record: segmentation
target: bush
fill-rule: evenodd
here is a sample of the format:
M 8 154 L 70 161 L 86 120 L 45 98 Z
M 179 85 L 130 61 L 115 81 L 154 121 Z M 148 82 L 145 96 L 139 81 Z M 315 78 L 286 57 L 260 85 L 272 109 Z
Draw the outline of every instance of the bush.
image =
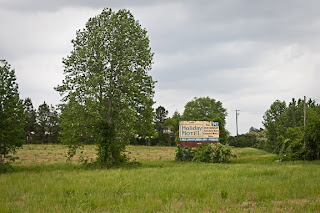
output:
M 231 157 L 235 157 L 237 156 L 233 154 L 230 146 L 221 144 L 222 143 L 212 144 L 207 144 L 203 143 L 197 148 L 193 149 L 189 147 L 182 147 L 178 146 L 176 151 L 175 156 L 176 161 L 194 161 L 198 162 L 215 163 L 226 163 L 230 162 Z
M 231 157 L 235 157 L 235 156 L 232 152 L 230 146 L 221 144 L 222 143 L 219 143 L 215 144 L 202 144 L 196 149 L 193 161 L 211 163 L 226 163 L 230 162 Z
M 181 147 L 179 144 L 177 147 L 177 151 L 175 153 L 175 160 L 178 161 L 192 161 L 192 160 L 194 156 L 194 150 L 192 148 L 188 147 Z

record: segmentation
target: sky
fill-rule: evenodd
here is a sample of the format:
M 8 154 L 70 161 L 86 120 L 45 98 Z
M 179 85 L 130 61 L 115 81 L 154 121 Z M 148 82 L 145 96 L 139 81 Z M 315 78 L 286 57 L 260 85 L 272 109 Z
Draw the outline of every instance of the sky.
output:
M 44 102 L 55 105 L 60 103 L 61 98 L 54 88 L 64 80 L 62 58 L 68 56 L 72 50 L 71 40 L 75 38 L 76 31 L 84 28 L 89 18 L 98 15 L 104 7 L 115 10 L 128 9 L 147 31 L 154 56 L 154 63 L 150 74 L 156 82 L 154 107 L 163 106 L 169 111 L 170 117 L 175 110 L 182 114 L 185 104 L 195 97 L 209 97 L 222 102 L 227 111 L 226 128 L 232 135 L 236 135 L 236 110 L 240 110 L 238 120 L 239 134 L 248 132 L 250 127 L 261 128 L 264 113 L 276 99 L 288 102 L 293 98 L 311 98 L 320 102 L 320 24 L 320 0 L 271 0 L 267 1 L 245 0 L 152 0 L 103 0 L 0 0 L 0 59 L 6 59 L 15 70 L 21 98 L 31 97 L 35 108 Z

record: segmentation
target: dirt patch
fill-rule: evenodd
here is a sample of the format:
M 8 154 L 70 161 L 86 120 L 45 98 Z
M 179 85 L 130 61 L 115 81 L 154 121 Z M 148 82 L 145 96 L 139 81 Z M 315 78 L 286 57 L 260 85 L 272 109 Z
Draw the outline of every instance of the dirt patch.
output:
M 243 202 L 240 206 L 241 209 L 252 209 L 256 208 L 256 203 L 251 201 L 247 201 Z

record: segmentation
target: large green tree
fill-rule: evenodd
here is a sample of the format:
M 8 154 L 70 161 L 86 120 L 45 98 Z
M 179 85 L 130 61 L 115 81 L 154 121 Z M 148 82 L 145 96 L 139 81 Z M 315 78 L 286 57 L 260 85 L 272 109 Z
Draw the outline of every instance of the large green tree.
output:
M 73 48 L 70 55 L 63 59 L 65 79 L 56 89 L 63 97 L 65 104 L 62 108 L 61 122 L 62 134 L 62 142 L 73 144 L 79 144 L 89 137 L 98 143 L 98 161 L 105 165 L 114 164 L 123 161 L 123 153 L 125 146 L 136 131 L 143 129 L 149 130 L 152 125 L 153 109 L 154 82 L 147 72 L 151 69 L 153 56 L 149 43 L 147 32 L 134 18 L 129 10 L 120 10 L 115 12 L 110 9 L 104 9 L 101 14 L 89 19 L 84 29 L 77 31 L 76 38 L 72 40 Z
M 19 97 L 18 86 L 16 82 L 15 70 L 11 69 L 11 67 L 6 60 L 0 60 L 0 167 L 4 164 L 5 160 L 11 157 L 10 154 L 15 152 L 16 148 L 22 146 L 24 139 L 24 119 L 22 102 Z
M 183 114 L 183 119 L 192 121 L 193 120 L 203 120 L 214 121 L 219 122 L 220 130 L 220 140 L 223 144 L 227 142 L 228 133 L 226 129 L 225 128 L 225 123 L 226 123 L 225 119 L 227 115 L 227 110 L 223 107 L 222 102 L 216 100 L 209 97 L 203 97 L 197 98 L 196 96 L 193 100 L 188 102 L 185 106 L 185 108 Z

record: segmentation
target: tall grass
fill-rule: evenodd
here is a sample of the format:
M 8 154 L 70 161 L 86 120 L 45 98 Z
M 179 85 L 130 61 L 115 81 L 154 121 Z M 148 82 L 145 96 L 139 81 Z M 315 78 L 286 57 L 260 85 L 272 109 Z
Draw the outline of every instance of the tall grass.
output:
M 317 212 L 320 208 L 320 178 L 319 161 L 311 162 L 275 162 L 276 156 L 252 148 L 236 149 L 239 158 L 228 164 L 215 164 L 175 162 L 173 158 L 174 149 L 163 147 L 130 147 L 131 154 L 141 158 L 142 165 L 105 170 L 101 169 L 85 169 L 79 165 L 62 163 L 58 164 L 15 166 L 15 172 L 0 174 L 0 212 L 251 212 Z

